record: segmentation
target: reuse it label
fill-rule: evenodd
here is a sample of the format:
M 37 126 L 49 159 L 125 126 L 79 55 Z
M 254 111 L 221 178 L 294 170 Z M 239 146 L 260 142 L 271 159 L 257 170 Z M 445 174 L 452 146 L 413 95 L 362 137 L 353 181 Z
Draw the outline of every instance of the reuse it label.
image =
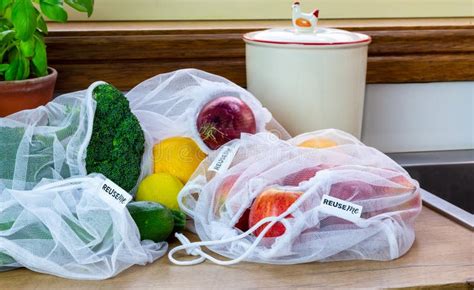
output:
M 327 195 L 323 195 L 322 202 L 321 200 L 320 210 L 325 213 L 334 216 L 347 220 L 354 222 L 360 219 L 363 207 L 348 201 L 343 200 Z
M 214 160 L 208 169 L 209 171 L 213 171 L 217 173 L 224 172 L 229 168 L 239 148 L 239 144 L 237 144 L 233 146 L 225 146 L 221 148 L 218 155 Z
M 115 209 L 119 211 L 123 210 L 126 206 L 132 199 L 132 196 L 126 191 L 109 179 L 105 179 L 105 180 L 100 187 L 100 193 L 99 195 L 101 198 L 103 200 Z

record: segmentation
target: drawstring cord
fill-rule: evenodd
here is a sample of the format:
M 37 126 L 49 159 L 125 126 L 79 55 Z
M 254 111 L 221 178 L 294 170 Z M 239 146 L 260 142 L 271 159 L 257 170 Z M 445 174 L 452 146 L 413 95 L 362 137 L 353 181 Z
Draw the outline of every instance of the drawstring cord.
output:
M 195 265 L 203 262 L 207 259 L 219 265 L 231 265 L 239 263 L 249 255 L 258 245 L 265 235 L 275 223 L 281 221 L 288 230 L 289 224 L 287 220 L 280 220 L 280 216 L 283 216 L 283 214 L 277 217 L 268 217 L 261 220 L 247 231 L 237 236 L 217 241 L 204 241 L 191 243 L 183 234 L 177 233 L 174 236 L 183 244 L 170 250 L 168 257 L 171 262 L 177 265 L 189 266 L 190 265 Z M 220 260 L 213 257 L 202 251 L 200 247 L 205 246 L 207 247 L 222 244 L 230 243 L 244 238 L 248 236 L 265 223 L 268 223 L 246 252 L 239 257 L 231 260 Z M 197 259 L 185 261 L 179 261 L 174 258 L 174 253 L 185 250 L 188 255 L 199 256 Z
M 184 235 L 177 233 L 175 235 L 180 241 L 183 244 L 170 250 L 168 257 L 171 262 L 177 265 L 185 265 L 183 266 L 195 265 L 203 262 L 207 259 L 219 265 L 232 265 L 238 263 L 247 257 L 257 246 L 274 224 L 282 222 L 287 232 L 290 228 L 290 223 L 284 218 L 294 212 L 306 199 L 311 193 L 310 189 L 302 195 L 284 212 L 278 216 L 268 217 L 261 220 L 256 224 L 242 234 L 226 239 L 215 241 L 204 241 L 191 243 Z M 219 260 L 203 252 L 200 247 L 205 245 L 206 247 L 229 243 L 243 239 L 251 234 L 265 223 L 268 223 L 246 251 L 240 257 L 230 260 Z M 191 255 L 200 257 L 194 260 L 182 261 L 175 259 L 173 255 L 177 252 L 184 250 Z M 181 197 L 189 195 L 189 189 L 185 192 L 181 192 L 178 196 L 178 203 L 183 210 L 192 212 L 191 210 L 185 207 L 181 207 L 182 203 Z
M 207 181 L 204 177 L 200 176 L 197 177 L 197 178 L 192 181 L 188 182 L 185 186 L 178 194 L 177 198 L 178 204 L 181 210 L 187 215 L 194 219 L 194 211 L 186 206 L 184 203 L 184 199 L 194 194 L 200 195 L 202 187 Z
M 219 265 L 231 265 L 236 264 L 248 257 L 251 253 L 259 244 L 271 227 L 278 222 L 282 223 L 286 230 L 284 235 L 290 234 L 291 226 L 289 222 L 285 217 L 291 214 L 312 194 L 314 190 L 307 189 L 287 210 L 278 216 L 274 217 L 268 217 L 263 219 L 246 231 L 239 235 L 221 240 L 211 241 L 190 242 L 183 234 L 177 233 L 175 235 L 182 245 L 176 247 L 170 250 L 168 257 L 171 262 L 177 265 L 189 266 L 199 264 L 207 260 Z M 267 223 L 262 231 L 243 254 L 234 259 L 228 260 L 223 260 L 217 259 L 204 252 L 201 248 L 202 246 L 207 247 L 231 243 L 245 238 L 250 235 L 264 224 Z M 181 209 L 194 218 L 194 212 L 183 204 L 183 198 L 195 192 L 200 194 L 202 189 L 197 181 L 188 187 L 186 191 L 182 191 L 178 196 L 178 202 Z M 390 248 L 390 256 L 393 257 L 398 254 L 398 244 L 395 238 L 391 238 L 388 226 L 384 223 L 384 227 Z M 196 256 L 196 259 L 184 261 L 177 260 L 174 256 L 175 253 L 184 250 L 189 255 Z M 366 228 L 373 224 L 375 221 L 359 218 L 354 223 L 360 227 Z M 321 205 L 320 205 L 312 209 L 319 214 Z
M 67 190 L 78 187 L 77 186 L 77 184 L 80 184 L 94 182 L 98 184 L 96 185 L 100 185 L 98 181 L 94 178 L 88 177 L 78 177 L 74 178 L 75 177 L 67 179 L 66 179 L 49 183 L 47 184 L 41 185 L 33 189 L 35 191 L 43 191 L 51 189 L 56 189 L 54 190 L 60 189 L 64 191 Z

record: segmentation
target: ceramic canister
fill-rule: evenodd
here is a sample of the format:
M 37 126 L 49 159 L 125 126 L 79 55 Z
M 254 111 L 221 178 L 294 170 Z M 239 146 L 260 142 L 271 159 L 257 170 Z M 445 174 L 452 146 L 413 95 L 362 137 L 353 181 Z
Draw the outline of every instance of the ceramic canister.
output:
M 363 34 L 316 26 L 319 11 L 315 10 L 312 14 L 302 13 L 293 4 L 293 27 L 279 28 L 253 32 L 245 34 L 243 38 L 246 43 L 246 55 L 247 87 L 272 113 L 277 120 L 293 135 L 325 128 L 337 128 L 350 133 L 360 139 L 361 132 L 365 89 L 368 45 L 371 41 L 370 37 Z

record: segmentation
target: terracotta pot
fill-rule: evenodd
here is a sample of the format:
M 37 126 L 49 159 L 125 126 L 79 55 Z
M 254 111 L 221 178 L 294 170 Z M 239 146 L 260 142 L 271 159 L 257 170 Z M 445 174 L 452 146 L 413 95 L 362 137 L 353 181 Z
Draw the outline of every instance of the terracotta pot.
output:
M 22 110 L 28 109 L 32 109 L 47 103 L 52 99 L 57 76 L 57 71 L 52 68 L 48 68 L 49 75 L 42 77 L 17 81 L 0 81 L 0 118 Z

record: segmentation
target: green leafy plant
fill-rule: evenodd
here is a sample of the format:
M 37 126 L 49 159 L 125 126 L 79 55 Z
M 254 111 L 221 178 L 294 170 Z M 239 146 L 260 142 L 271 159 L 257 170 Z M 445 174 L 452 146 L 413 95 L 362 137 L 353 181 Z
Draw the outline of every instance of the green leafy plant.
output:
M 47 19 L 58 22 L 66 22 L 68 17 L 64 4 L 68 5 L 74 9 L 81 12 L 85 12 L 90 16 L 93 10 L 94 0 L 60 0 L 0 0 L 0 80 L 20 80 L 47 75 L 47 61 L 46 46 L 44 41 L 44 37 L 48 32 L 47 25 L 45 19 Z

